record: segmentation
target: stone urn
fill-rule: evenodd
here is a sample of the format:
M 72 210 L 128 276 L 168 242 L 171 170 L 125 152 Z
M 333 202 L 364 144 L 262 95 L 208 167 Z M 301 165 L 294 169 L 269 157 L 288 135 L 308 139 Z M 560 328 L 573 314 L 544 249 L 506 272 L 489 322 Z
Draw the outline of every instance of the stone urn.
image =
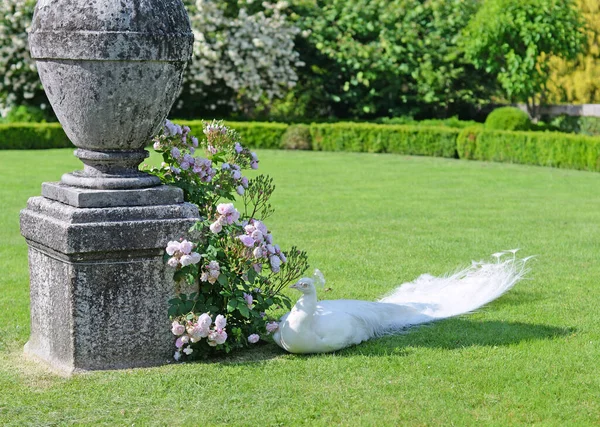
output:
M 138 170 L 138 166 L 148 154 L 144 149 L 163 122 L 179 91 L 185 63 L 191 57 L 193 38 L 188 17 L 181 0 L 39 0 L 35 9 L 29 42 L 45 91 L 67 135 L 77 148 L 75 155 L 84 162 L 84 170 L 65 174 L 60 183 L 42 183 L 42 196 L 30 198 L 20 217 L 21 229 L 29 247 L 31 333 L 24 352 L 63 373 L 157 365 L 168 362 L 173 353 L 173 338 L 168 317 L 168 301 L 174 294 L 173 271 L 167 269 L 163 260 L 164 250 L 169 240 L 185 237 L 198 218 L 198 208 L 185 202 L 180 188 L 159 185 L 159 180 Z
M 79 187 L 107 189 L 143 188 L 159 184 L 157 178 L 138 172 L 138 166 L 148 154 L 144 149 L 163 122 L 178 94 L 186 61 L 191 58 L 193 38 L 188 16 L 181 0 L 39 0 L 34 13 L 29 40 L 31 55 L 36 62 L 40 78 L 50 102 L 69 139 L 77 148 L 75 154 L 85 165 L 83 170 L 64 175 L 61 180 L 65 184 Z

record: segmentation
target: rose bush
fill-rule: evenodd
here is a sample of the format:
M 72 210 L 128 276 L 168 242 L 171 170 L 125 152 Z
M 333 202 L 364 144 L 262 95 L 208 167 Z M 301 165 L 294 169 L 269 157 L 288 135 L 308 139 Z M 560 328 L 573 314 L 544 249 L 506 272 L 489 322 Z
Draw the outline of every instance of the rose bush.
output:
M 203 123 L 203 138 L 199 139 L 190 134 L 190 129 L 167 121 L 162 132 L 154 139 L 154 149 L 163 155 L 163 165 L 148 171 L 160 178 L 163 183 L 176 186 L 183 190 L 186 201 L 195 204 L 199 209 L 201 220 L 193 227 L 191 240 L 175 240 L 168 243 L 165 255 L 167 264 L 174 269 L 174 277 L 178 287 L 178 295 L 170 301 L 169 313 L 176 346 L 175 359 L 200 357 L 219 352 L 226 352 L 257 343 L 260 338 L 277 330 L 277 324 L 267 315 L 271 308 L 283 306 L 291 307 L 290 301 L 282 292 L 284 287 L 299 278 L 308 266 L 306 253 L 293 247 L 288 251 L 281 250 L 264 222 L 273 212 L 269 199 L 275 188 L 270 177 L 262 175 L 249 179 L 242 174 L 245 169 L 258 169 L 259 161 L 257 155 L 242 146 L 238 133 L 219 122 Z M 232 204 L 237 199 L 243 207 L 239 210 Z

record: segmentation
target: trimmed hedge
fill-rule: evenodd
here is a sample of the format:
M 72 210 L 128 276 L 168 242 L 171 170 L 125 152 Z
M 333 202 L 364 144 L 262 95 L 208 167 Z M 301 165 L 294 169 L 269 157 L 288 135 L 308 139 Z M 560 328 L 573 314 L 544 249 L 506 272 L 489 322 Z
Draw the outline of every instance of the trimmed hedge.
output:
M 11 123 L 9 124 L 0 124 L 0 149 L 37 149 L 64 148 L 73 147 L 59 123 Z
M 553 132 L 519 132 L 490 130 L 480 126 L 466 128 L 462 130 L 443 127 L 434 127 L 399 125 L 385 125 L 366 123 L 335 123 L 331 124 L 311 124 L 305 131 L 309 131 L 313 150 L 391 153 L 506 162 L 596 171 L 600 171 L 600 138 Z M 0 124 L 0 149 L 36 149 L 73 147 L 58 123 L 19 123 L 15 124 Z M 282 147 L 289 125 L 277 123 L 243 122 L 229 122 L 226 124 L 239 131 L 246 146 L 254 148 L 278 149 Z M 201 121 L 176 121 L 189 126 L 196 135 L 202 131 Z
M 241 136 L 245 146 L 252 148 L 273 149 L 279 149 L 281 144 L 282 138 L 288 127 L 288 124 L 264 122 L 226 122 L 225 124 L 239 132 Z M 193 134 L 197 135 L 202 134 L 202 121 L 198 120 L 190 121 L 184 121 L 174 120 L 177 124 L 189 126 Z
M 490 113 L 486 119 L 485 123 L 485 127 L 490 130 L 526 131 L 531 129 L 531 121 L 527 113 L 515 107 L 508 106 L 497 108 Z
M 292 150 L 312 150 L 312 142 L 310 130 L 310 126 L 305 124 L 296 124 L 289 126 L 283 136 L 280 144 L 280 148 Z
M 457 142 L 457 149 L 460 159 L 467 159 L 514 163 L 593 171 L 600 171 L 600 138 L 552 132 L 537 133 L 533 132 L 492 131 L 479 128 L 467 128 L 460 133 Z
M 314 150 L 390 153 L 456 158 L 456 140 L 460 131 L 456 129 L 437 127 L 419 127 L 399 125 L 384 125 L 360 123 L 340 123 L 331 124 L 311 124 L 310 129 Z

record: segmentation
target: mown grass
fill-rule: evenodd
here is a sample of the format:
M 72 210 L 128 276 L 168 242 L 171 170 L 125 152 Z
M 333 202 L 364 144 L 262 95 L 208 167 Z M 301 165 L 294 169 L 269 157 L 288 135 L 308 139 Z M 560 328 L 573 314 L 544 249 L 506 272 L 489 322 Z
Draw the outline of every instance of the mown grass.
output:
M 544 168 L 404 156 L 341 153 L 261 151 L 261 170 L 274 176 L 278 187 L 273 199 L 276 213 L 268 224 L 282 247 L 297 245 L 309 251 L 312 265 L 324 271 L 331 290 L 320 297 L 375 299 L 398 284 L 426 272 L 441 274 L 502 249 L 521 247 L 523 255 L 537 255 L 528 278 L 509 293 L 477 313 L 410 330 L 407 334 L 375 340 L 334 354 L 309 356 L 287 355 L 273 345 L 263 345 L 228 359 L 134 370 L 90 373 L 67 379 L 53 375 L 21 356 L 29 332 L 27 250 L 18 230 L 18 213 L 30 196 L 39 194 L 41 181 L 59 180 L 61 173 L 80 167 L 70 150 L 0 152 L 0 272 L 0 424 L 5 425 L 345 425 L 533 424 L 600 424 L 600 377 L 597 371 L 600 358 L 600 174 Z

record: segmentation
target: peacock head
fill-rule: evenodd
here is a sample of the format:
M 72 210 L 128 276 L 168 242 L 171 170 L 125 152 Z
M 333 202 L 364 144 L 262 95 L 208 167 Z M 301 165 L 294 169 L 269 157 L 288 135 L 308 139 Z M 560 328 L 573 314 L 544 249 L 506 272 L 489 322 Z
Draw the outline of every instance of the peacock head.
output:
M 291 288 L 296 289 L 304 294 L 308 294 L 312 293 L 316 291 L 313 280 L 309 278 L 302 278 L 292 285 L 291 284 Z
M 313 276 L 313 278 L 309 278 L 305 277 L 300 279 L 294 284 L 290 287 L 298 290 L 304 294 L 316 293 L 316 289 L 315 285 L 321 286 L 321 287 L 325 285 L 325 280 L 323 275 L 319 269 L 315 269 Z

